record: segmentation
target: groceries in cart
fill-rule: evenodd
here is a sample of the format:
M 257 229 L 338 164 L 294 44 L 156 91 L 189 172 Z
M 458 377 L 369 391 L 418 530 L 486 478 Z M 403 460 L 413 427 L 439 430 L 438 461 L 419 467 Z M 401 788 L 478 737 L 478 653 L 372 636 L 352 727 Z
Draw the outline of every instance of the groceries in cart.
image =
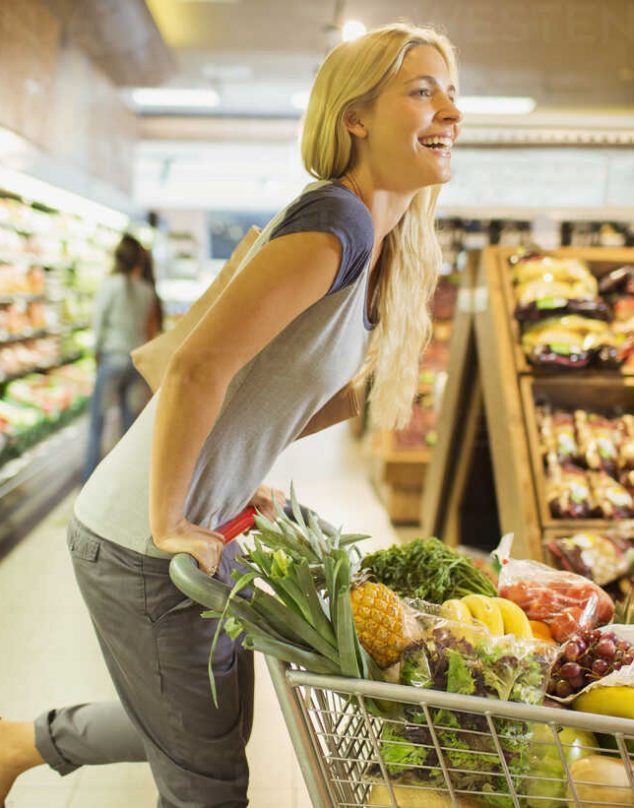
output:
M 581 575 L 510 557 L 507 540 L 498 552 L 499 575 L 431 537 L 363 555 L 358 542 L 368 537 L 331 528 L 312 512 L 300 507 L 292 490 L 290 508 L 278 510 L 275 522 L 256 514 L 254 529 L 244 543 L 242 566 L 232 589 L 192 568 L 192 559 L 172 561 L 172 578 L 191 597 L 208 608 L 202 616 L 217 619 L 217 634 L 223 630 L 250 648 L 312 675 L 328 675 L 324 688 L 336 688 L 336 682 L 366 680 L 380 687 L 364 700 L 365 720 L 374 720 L 372 752 L 359 761 L 364 802 L 342 802 L 337 805 L 395 805 L 435 805 L 546 808 L 551 805 L 576 806 L 601 804 L 634 805 L 634 778 L 629 755 L 634 755 L 634 646 L 633 627 L 614 625 L 615 603 L 598 584 Z M 587 714 L 593 734 L 571 735 L 565 716 Z M 609 731 L 601 732 L 597 720 L 630 719 L 620 741 Z M 617 618 L 634 622 L 634 607 L 618 609 Z M 403 697 L 381 696 L 381 688 L 395 688 Z M 325 734 L 333 744 L 345 722 Z M 413 693 L 439 693 L 431 700 L 418 701 Z M 541 708 L 540 720 L 529 720 L 525 711 Z M 544 725 L 543 704 L 551 708 L 552 720 Z M 512 705 L 501 712 L 494 705 Z

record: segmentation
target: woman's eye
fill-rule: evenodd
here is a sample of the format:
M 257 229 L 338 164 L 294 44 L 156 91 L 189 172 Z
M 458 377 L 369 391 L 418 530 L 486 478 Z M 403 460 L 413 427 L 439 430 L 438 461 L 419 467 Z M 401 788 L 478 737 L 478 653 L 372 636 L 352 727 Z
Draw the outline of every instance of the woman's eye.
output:
M 413 93 L 416 95 L 420 95 L 424 97 L 430 97 L 431 95 L 431 90 L 427 88 L 419 88 Z

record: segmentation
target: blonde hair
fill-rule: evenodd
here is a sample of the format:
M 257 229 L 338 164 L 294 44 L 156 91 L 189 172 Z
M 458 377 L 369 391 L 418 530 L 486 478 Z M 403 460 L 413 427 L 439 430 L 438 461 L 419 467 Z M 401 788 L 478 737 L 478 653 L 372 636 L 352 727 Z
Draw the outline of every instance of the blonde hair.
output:
M 441 185 L 427 187 L 417 192 L 404 216 L 384 241 L 381 259 L 382 264 L 379 285 L 379 321 L 373 333 L 366 361 L 354 382 L 360 383 L 372 375 L 371 411 L 373 422 L 386 428 L 402 428 L 409 422 L 418 384 L 420 358 L 430 339 L 432 328 L 429 306 L 437 282 L 441 261 L 441 253 L 435 230 L 435 208 Z M 321 66 L 313 86 L 306 115 L 302 139 L 302 157 L 307 171 L 318 179 L 339 179 L 351 168 L 354 157 L 352 136 L 345 125 L 345 114 L 353 107 L 372 103 L 392 77 L 398 72 L 408 51 L 415 46 L 430 45 L 437 49 L 446 63 L 453 83 L 457 88 L 457 69 L 453 46 L 446 37 L 432 28 L 396 23 L 372 31 L 351 42 L 342 43 L 331 52 Z

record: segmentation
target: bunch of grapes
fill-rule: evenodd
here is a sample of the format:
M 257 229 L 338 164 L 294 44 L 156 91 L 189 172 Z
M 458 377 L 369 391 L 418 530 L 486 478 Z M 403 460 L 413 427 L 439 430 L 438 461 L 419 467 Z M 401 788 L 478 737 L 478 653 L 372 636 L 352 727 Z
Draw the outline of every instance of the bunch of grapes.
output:
M 564 645 L 551 673 L 547 694 L 564 698 L 579 692 L 589 684 L 634 661 L 634 645 L 625 640 L 619 638 L 612 631 L 603 632 L 596 630 L 580 630 Z

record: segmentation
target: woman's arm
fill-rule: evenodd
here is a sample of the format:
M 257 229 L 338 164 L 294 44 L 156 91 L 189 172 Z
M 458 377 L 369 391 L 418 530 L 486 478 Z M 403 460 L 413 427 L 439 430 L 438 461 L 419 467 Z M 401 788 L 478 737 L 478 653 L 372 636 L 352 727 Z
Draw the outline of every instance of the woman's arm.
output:
M 157 547 L 171 553 L 183 551 L 192 554 L 206 572 L 216 570 L 222 548 L 221 538 L 217 534 L 189 523 L 184 516 L 184 506 L 195 464 L 204 442 L 214 425 L 222 406 L 229 383 L 237 372 L 299 315 L 328 292 L 336 276 L 341 261 L 341 244 L 332 234 L 311 232 L 284 236 L 267 243 L 231 283 L 171 358 L 160 390 L 153 439 L 150 484 L 150 520 L 153 539 Z

